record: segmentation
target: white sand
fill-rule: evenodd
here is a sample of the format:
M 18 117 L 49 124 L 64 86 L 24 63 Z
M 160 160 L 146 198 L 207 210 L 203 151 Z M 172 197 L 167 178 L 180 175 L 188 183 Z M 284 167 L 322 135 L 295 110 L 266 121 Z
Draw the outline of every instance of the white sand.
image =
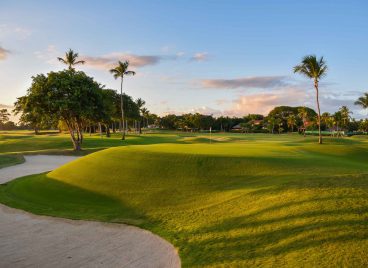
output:
M 35 215 L 5 206 L 0 204 L 0 267 L 158 267 L 180 267 L 180 259 L 175 248 L 165 240 L 147 231 L 131 226 L 120 224 L 113 224 L 84 221 L 78 221 Z M 4 183 L 17 177 L 48 171 L 75 159 L 75 157 L 65 156 L 26 156 L 26 163 L 6 168 L 0 169 L 0 183 Z

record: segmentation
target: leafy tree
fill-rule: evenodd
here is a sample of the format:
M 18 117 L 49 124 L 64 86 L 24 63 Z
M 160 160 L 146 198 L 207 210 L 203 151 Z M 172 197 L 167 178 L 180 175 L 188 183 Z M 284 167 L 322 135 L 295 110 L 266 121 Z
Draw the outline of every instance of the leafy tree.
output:
M 8 120 L 9 122 L 9 118 L 10 114 L 7 109 L 0 109 L 0 124 L 5 124 Z
M 175 129 L 176 127 L 176 123 L 178 120 L 178 116 L 177 116 L 174 114 L 169 114 L 167 115 L 162 117 L 160 121 L 161 126 L 166 129 Z
M 57 59 L 61 62 L 67 65 L 68 65 L 69 70 L 73 69 L 73 66 L 80 64 L 84 64 L 86 62 L 82 60 L 77 60 L 78 56 L 78 53 L 75 53 L 72 49 L 68 49 L 70 50 L 65 53 L 65 57 L 64 58 L 58 57 Z
M 268 117 L 267 123 L 268 121 L 268 128 L 269 130 L 273 135 L 274 131 L 275 125 L 278 124 L 278 123 L 276 118 L 271 116 L 272 117 Z
M 21 97 L 18 111 L 27 114 L 40 116 L 36 120 L 44 120 L 50 117 L 56 122 L 63 120 L 67 126 L 73 145 L 74 150 L 81 150 L 81 146 L 83 141 L 83 125 L 86 120 L 96 121 L 101 118 L 101 114 L 104 110 L 103 103 L 102 90 L 99 84 L 89 77 L 83 72 L 77 72 L 73 69 L 56 72 L 51 72 L 46 76 L 42 74 L 36 76 L 32 78 L 32 85 L 28 90 L 26 96 Z
M 363 120 L 360 122 L 359 129 L 365 132 L 368 132 L 368 119 L 364 119 L 366 120 Z
M 28 95 L 17 98 L 17 100 L 14 104 L 14 114 L 21 114 L 19 121 L 22 125 L 30 126 L 34 131 L 36 135 L 39 134 L 39 130 L 49 128 L 57 125 L 57 121 L 53 115 L 44 112 L 43 108 L 46 104 L 46 96 L 42 96 L 42 89 L 39 87 L 45 83 L 47 79 L 45 75 L 38 75 L 32 78 L 33 82 L 31 88 L 27 90 L 30 91 L 32 87 L 33 94 L 28 94 Z
M 322 56 L 319 60 L 315 55 L 308 55 L 303 58 L 301 64 L 294 67 L 294 73 L 299 73 L 313 80 L 314 82 L 314 87 L 316 91 L 316 100 L 318 112 L 318 116 L 319 138 L 319 144 L 322 144 L 321 123 L 321 116 L 319 100 L 319 83 L 320 79 L 324 77 L 327 73 L 327 66 Z
M 123 62 L 119 61 L 117 66 L 109 71 L 112 73 L 115 79 L 116 79 L 120 78 L 121 80 L 120 97 L 121 96 L 120 102 L 121 108 L 120 106 L 121 112 L 121 116 L 122 134 L 122 140 L 125 140 L 125 126 L 124 119 L 125 121 L 124 115 L 123 89 L 123 81 L 125 76 L 135 75 L 135 72 L 133 71 L 128 70 L 129 64 L 129 62 L 127 61 Z

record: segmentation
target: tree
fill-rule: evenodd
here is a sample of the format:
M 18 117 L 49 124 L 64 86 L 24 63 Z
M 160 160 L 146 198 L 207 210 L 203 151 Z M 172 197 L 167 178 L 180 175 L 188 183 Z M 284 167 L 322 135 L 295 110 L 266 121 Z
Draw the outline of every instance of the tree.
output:
M 147 108 L 143 107 L 140 111 L 143 117 L 143 127 L 144 125 L 144 119 L 146 119 L 146 126 L 147 128 L 149 124 L 148 120 L 150 112 L 149 111 Z
M 364 109 L 368 109 L 368 91 L 367 93 L 363 93 L 365 94 L 361 97 L 360 96 L 356 102 L 355 100 L 355 103 L 353 104 L 361 106 Z
M 7 109 L 0 109 L 0 124 L 5 124 L 8 120 L 9 122 L 9 120 L 10 112 L 9 114 Z
M 366 120 L 363 120 L 360 122 L 359 129 L 365 132 L 368 132 L 368 119 L 364 119 Z
M 82 60 L 77 61 L 78 55 L 79 57 L 78 53 L 75 53 L 72 49 L 68 49 L 70 50 L 65 53 L 65 57 L 64 58 L 58 57 L 57 59 L 61 62 L 67 65 L 68 65 L 69 70 L 73 69 L 73 66 L 80 64 L 84 64 L 86 62 Z
M 300 107 L 298 110 L 298 115 L 301 119 L 303 124 L 303 132 L 305 138 L 306 135 L 305 133 L 306 129 L 306 125 L 308 118 L 308 112 L 306 108 L 307 107 Z
M 342 106 L 339 110 L 339 112 L 341 113 L 341 117 L 342 125 L 341 123 L 342 127 L 346 130 L 347 129 L 351 118 L 350 114 L 352 114 L 352 113 L 347 106 Z
M 321 116 L 319 100 L 319 83 L 320 79 L 324 77 L 327 73 L 327 68 L 328 70 L 326 63 L 322 56 L 319 60 L 315 55 L 308 55 L 303 58 L 301 64 L 294 67 L 294 73 L 299 73 L 314 81 L 314 87 L 316 91 L 316 100 L 318 113 L 318 117 L 319 139 L 319 144 L 322 144 L 321 123 Z
M 139 120 L 139 124 L 138 129 L 139 127 L 139 131 L 140 135 L 142 133 L 141 126 L 141 116 L 143 115 L 143 111 L 144 107 L 143 106 L 145 105 L 145 101 L 143 99 L 139 98 L 136 101 L 136 103 L 139 109 L 139 115 L 140 119 Z M 144 120 L 144 117 L 143 118 Z
M 122 134 L 122 140 L 125 140 L 125 132 L 124 113 L 123 94 L 123 81 L 125 76 L 135 75 L 135 72 L 133 71 L 128 70 L 129 64 L 129 62 L 127 61 L 123 62 L 119 61 L 117 66 L 109 71 L 112 73 L 115 79 L 121 78 L 121 86 L 120 95 L 121 99 L 120 100 L 121 110 L 121 114 Z
M 14 104 L 14 108 L 13 112 L 16 114 L 21 114 L 19 121 L 20 123 L 33 128 L 36 135 L 39 134 L 39 130 L 43 128 L 48 128 L 52 127 L 56 125 L 58 121 L 54 118 L 52 114 L 45 113 L 43 108 L 47 105 L 47 101 L 46 96 L 42 96 L 42 91 L 39 87 L 45 84 L 47 80 L 46 76 L 42 75 L 38 75 L 32 78 L 33 82 L 31 87 L 28 91 L 32 90 L 32 94 L 28 94 L 24 96 L 17 98 L 17 100 Z
M 278 123 L 276 118 L 274 117 L 269 117 L 268 120 L 268 126 L 270 127 L 268 127 L 270 131 L 273 135 L 274 132 L 274 128 L 276 123 L 277 124 Z
M 287 123 L 289 128 L 291 128 L 291 132 L 293 133 L 295 122 L 296 124 L 296 118 L 294 114 L 290 114 L 287 118 Z
M 334 113 L 333 117 L 334 121 L 334 125 L 336 125 L 337 136 L 340 136 L 340 130 L 339 128 L 342 122 L 342 117 L 343 119 L 341 111 L 338 111 Z
M 37 120 L 41 121 L 50 118 L 56 122 L 63 120 L 67 126 L 73 145 L 74 150 L 80 151 L 83 140 L 83 126 L 86 121 L 97 121 L 101 118 L 101 114 L 104 110 L 101 86 L 90 77 L 83 72 L 76 72 L 73 68 L 58 72 L 50 72 L 47 76 L 42 74 L 32 77 L 32 86 L 27 90 L 27 95 L 20 98 L 19 111 L 28 114 L 38 116 Z M 35 113 L 29 111 L 37 111 Z

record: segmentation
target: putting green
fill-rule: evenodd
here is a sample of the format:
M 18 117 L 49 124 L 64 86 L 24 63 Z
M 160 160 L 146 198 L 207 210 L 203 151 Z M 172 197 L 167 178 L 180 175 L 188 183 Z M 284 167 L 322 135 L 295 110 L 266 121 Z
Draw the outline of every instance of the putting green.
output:
M 284 135 L 276 137 L 271 135 L 227 136 L 215 135 L 211 145 L 204 137 L 183 137 L 175 144 L 138 145 L 112 148 L 88 155 L 46 174 L 36 175 L 18 179 L 0 188 L 0 201 L 10 206 L 21 208 L 36 213 L 72 218 L 130 223 L 150 230 L 164 237 L 178 248 L 184 267 L 202 266 L 287 266 L 291 267 L 310 266 L 327 267 L 344 266 L 363 267 L 368 265 L 368 140 L 363 138 L 335 139 L 326 138 L 326 145 L 317 145 L 314 138 L 304 139 L 298 136 Z

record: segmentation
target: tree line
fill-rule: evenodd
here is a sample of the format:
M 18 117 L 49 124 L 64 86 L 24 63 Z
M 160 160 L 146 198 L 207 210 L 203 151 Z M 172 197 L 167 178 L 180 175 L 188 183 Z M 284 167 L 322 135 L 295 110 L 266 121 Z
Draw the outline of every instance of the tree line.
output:
M 347 131 L 367 131 L 368 121 L 364 120 L 357 121 L 351 118 L 349 109 L 345 106 L 341 107 L 335 114 L 321 113 L 319 101 L 319 81 L 327 74 L 327 66 L 322 56 L 319 60 L 315 55 L 310 55 L 303 58 L 300 64 L 294 67 L 293 72 L 301 74 L 312 80 L 316 95 L 317 112 L 307 107 L 295 107 L 283 106 L 275 107 L 267 116 L 252 114 L 242 117 L 233 117 L 223 116 L 215 118 L 211 115 L 204 115 L 197 113 L 191 113 L 180 115 L 171 114 L 161 117 L 151 113 L 144 107 L 145 101 L 141 98 L 134 100 L 129 96 L 123 93 L 123 82 L 126 77 L 135 75 L 134 71 L 129 70 L 129 61 L 123 62 L 119 61 L 115 68 L 109 70 L 115 79 L 120 79 L 120 93 L 113 89 L 108 89 L 83 72 L 75 69 L 76 65 L 86 63 L 82 60 L 78 60 L 78 54 L 70 49 L 63 58 L 58 58 L 59 61 L 67 65 L 67 69 L 57 72 L 52 71 L 47 74 L 39 74 L 32 77 L 32 83 L 25 96 L 19 97 L 15 103 L 14 113 L 20 114 L 20 128 L 27 126 L 33 128 L 37 134 L 40 129 L 53 128 L 65 129 L 69 132 L 73 145 L 74 150 L 81 150 L 85 132 L 105 132 L 108 138 L 111 131 L 115 132 L 119 130 L 124 141 L 127 130 L 135 129 L 140 134 L 142 127 L 154 126 L 161 128 L 188 131 L 197 131 L 204 130 L 281 133 L 298 131 L 305 134 L 309 130 L 318 129 L 319 143 L 322 143 L 322 130 L 329 130 L 338 133 L 342 130 Z M 4 108 L 0 113 L 0 129 L 15 127 L 14 123 L 10 122 L 8 111 Z M 366 109 L 368 108 L 368 93 L 366 93 L 354 103 Z

